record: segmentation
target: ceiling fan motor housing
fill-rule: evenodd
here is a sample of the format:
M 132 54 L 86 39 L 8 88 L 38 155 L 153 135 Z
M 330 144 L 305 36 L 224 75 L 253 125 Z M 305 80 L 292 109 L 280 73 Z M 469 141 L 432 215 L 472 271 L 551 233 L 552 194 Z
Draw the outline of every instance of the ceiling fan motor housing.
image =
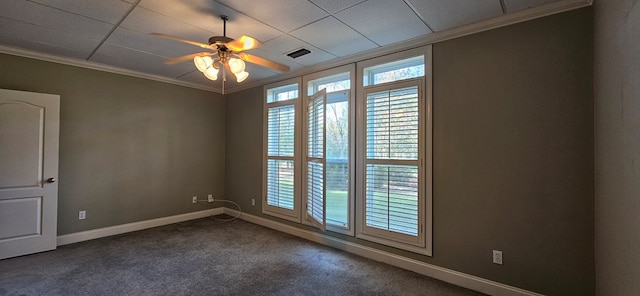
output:
M 223 45 L 224 44 L 233 41 L 234 39 L 224 36 L 214 36 L 209 38 L 209 44 Z

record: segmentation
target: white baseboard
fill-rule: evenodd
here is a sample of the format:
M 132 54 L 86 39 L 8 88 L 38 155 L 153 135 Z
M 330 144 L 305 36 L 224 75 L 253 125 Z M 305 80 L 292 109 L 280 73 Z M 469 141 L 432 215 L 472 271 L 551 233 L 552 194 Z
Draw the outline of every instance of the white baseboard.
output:
M 183 214 L 160 218 L 136 222 L 80 232 L 63 235 L 57 237 L 57 245 L 60 246 L 93 239 L 131 232 L 156 227 L 206 217 L 214 215 L 218 215 L 224 212 L 223 207 L 217 208 Z
M 271 220 L 245 213 L 241 213 L 239 218 L 252 223 L 260 225 L 279 231 L 290 234 L 315 242 L 358 255 L 381 262 L 421 274 L 459 286 L 490 295 L 503 296 L 544 296 L 540 294 L 467 274 L 401 256 L 391 253 L 314 232 L 301 229 Z M 224 213 L 233 216 L 237 216 L 238 212 L 232 209 L 224 208 Z

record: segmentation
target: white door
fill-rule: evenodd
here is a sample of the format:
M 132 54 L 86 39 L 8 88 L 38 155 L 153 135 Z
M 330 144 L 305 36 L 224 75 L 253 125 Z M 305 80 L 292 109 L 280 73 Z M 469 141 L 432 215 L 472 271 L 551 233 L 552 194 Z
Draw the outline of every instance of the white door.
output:
M 57 95 L 42 94 L 7 90 L 0 90 L 0 259 L 18 256 L 55 249 L 57 233 L 57 202 L 58 184 L 56 180 L 58 172 L 59 110 L 60 99 Z

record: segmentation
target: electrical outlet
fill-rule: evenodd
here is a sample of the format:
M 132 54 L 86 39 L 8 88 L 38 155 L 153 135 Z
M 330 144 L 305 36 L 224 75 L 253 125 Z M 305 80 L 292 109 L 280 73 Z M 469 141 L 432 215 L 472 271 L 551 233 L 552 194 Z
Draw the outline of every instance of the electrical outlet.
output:
M 84 210 L 80 211 L 79 210 L 78 218 L 79 220 L 83 220 L 86 219 L 86 211 Z
M 493 251 L 493 263 L 501 265 L 503 264 L 503 256 L 502 251 L 494 250 Z
M 211 203 L 214 201 L 213 194 L 209 194 L 208 197 L 208 202 Z
M 251 205 L 254 206 L 255 206 L 255 199 L 251 199 Z
M 193 196 L 192 199 L 192 203 L 197 203 L 197 196 Z

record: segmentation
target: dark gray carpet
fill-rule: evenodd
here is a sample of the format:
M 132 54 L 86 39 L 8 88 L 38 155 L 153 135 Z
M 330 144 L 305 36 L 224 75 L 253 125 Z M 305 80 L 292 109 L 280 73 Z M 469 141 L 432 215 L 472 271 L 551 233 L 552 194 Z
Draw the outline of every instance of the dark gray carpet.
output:
M 337 250 L 240 220 L 224 222 L 206 218 L 120 235 L 63 246 L 54 251 L 9 259 L 0 260 L 0 295 L 480 295 L 482 294 L 455 286 L 414 273 Z

